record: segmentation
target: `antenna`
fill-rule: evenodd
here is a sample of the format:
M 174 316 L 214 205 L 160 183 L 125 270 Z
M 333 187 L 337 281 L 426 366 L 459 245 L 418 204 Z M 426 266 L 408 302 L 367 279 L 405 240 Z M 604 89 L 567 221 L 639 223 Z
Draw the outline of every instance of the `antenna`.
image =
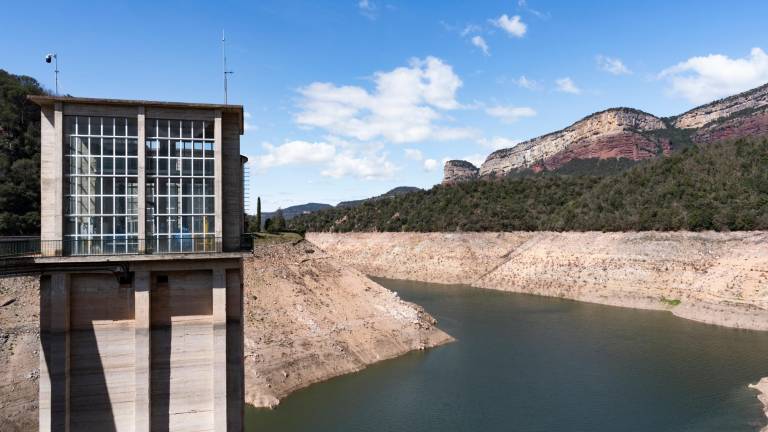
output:
M 55 53 L 50 53 L 46 55 L 45 59 L 46 63 L 50 63 L 49 64 L 53 61 L 54 62 L 55 70 L 54 69 L 55 75 L 55 92 L 57 96 L 59 95 L 58 86 L 58 75 L 60 71 L 59 72 L 58 65 L 58 61 L 57 54 Z
M 222 30 L 222 48 L 223 64 L 224 86 L 224 101 L 225 105 L 228 104 L 228 75 L 235 73 L 227 69 L 226 44 L 226 40 L 224 30 Z

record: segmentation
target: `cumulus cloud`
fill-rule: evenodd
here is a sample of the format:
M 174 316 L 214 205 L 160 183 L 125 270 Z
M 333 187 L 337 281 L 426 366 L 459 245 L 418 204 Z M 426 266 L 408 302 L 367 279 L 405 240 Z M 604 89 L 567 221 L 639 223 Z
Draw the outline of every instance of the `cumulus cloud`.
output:
M 339 154 L 328 164 L 327 168 L 321 171 L 321 175 L 329 177 L 338 178 L 349 176 L 368 180 L 383 179 L 391 178 L 397 169 L 394 164 L 387 159 L 386 155 L 380 154 L 363 155 L 343 154 Z
M 514 83 L 520 87 L 530 90 L 536 90 L 540 88 L 540 84 L 536 81 L 528 78 L 524 75 L 523 75 L 518 78 L 513 80 Z
M 517 145 L 520 141 L 512 139 L 497 136 L 489 139 L 484 137 L 477 142 L 484 147 L 488 148 L 492 150 L 496 150 L 508 148 L 511 148 Z
M 574 82 L 570 77 L 565 77 L 556 80 L 556 90 L 562 92 L 574 94 L 580 94 L 581 90 Z
M 336 146 L 323 142 L 291 141 L 284 144 L 277 146 L 265 142 L 262 146 L 267 153 L 256 156 L 253 162 L 258 169 L 266 169 L 281 166 L 292 165 L 314 164 L 331 161 L 336 154 Z
M 693 103 L 703 103 L 711 100 L 730 95 L 762 85 L 768 81 L 768 55 L 760 48 L 755 47 L 751 50 L 748 56 L 741 58 L 732 58 L 719 54 L 713 54 L 705 56 L 694 57 L 663 70 L 657 77 L 667 80 L 670 85 L 669 89 L 672 94 L 681 96 Z
M 423 59 L 412 59 L 408 67 L 399 67 L 389 72 L 378 72 L 374 74 L 375 88 L 372 92 L 357 86 L 340 86 L 330 83 L 316 82 L 298 90 L 303 99 L 299 103 L 301 110 L 294 118 L 299 125 L 322 128 L 335 135 L 366 141 L 378 138 L 397 143 L 416 142 L 432 138 L 439 139 L 456 136 L 456 132 L 444 133 L 446 127 L 436 123 L 443 118 L 442 112 L 462 107 L 456 99 L 456 92 L 463 83 L 450 66 L 434 56 Z
M 499 18 L 490 20 L 491 23 L 505 31 L 510 37 L 517 37 L 519 38 L 524 36 L 527 30 L 527 25 L 521 21 L 521 18 L 518 14 L 510 18 L 506 14 L 502 14 Z
M 423 159 L 423 155 L 421 151 L 417 149 L 407 148 L 404 151 L 406 158 L 413 160 L 419 161 Z
M 615 58 L 599 55 L 595 58 L 599 68 L 604 71 L 614 75 L 627 75 L 633 73 L 630 69 L 623 64 L 622 60 Z
M 484 109 L 486 113 L 491 116 L 499 119 L 506 123 L 511 123 L 523 118 L 535 116 L 537 113 L 533 108 L 527 107 L 504 106 L 499 105 Z
M 438 168 L 438 164 L 437 160 L 433 159 L 428 159 L 424 160 L 423 165 L 425 171 L 429 172 L 433 171 Z
M 481 50 L 485 56 L 490 56 L 490 51 L 489 47 L 483 37 L 479 36 L 480 35 L 476 35 L 472 37 L 471 42 L 473 45 L 481 49 Z

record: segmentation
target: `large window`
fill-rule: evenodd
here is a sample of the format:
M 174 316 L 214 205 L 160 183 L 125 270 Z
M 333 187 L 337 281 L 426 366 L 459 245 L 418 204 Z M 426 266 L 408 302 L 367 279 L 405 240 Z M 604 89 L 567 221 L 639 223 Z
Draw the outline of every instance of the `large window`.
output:
M 137 252 L 138 242 L 138 151 L 137 118 L 84 116 L 64 116 L 66 193 L 65 204 L 65 251 L 71 254 L 128 253 Z
M 209 250 L 215 247 L 214 231 L 215 219 L 214 196 L 214 126 L 212 121 L 193 121 L 158 119 L 148 119 L 146 123 L 147 219 L 147 236 L 152 238 L 153 249 L 158 252 L 176 252 Z

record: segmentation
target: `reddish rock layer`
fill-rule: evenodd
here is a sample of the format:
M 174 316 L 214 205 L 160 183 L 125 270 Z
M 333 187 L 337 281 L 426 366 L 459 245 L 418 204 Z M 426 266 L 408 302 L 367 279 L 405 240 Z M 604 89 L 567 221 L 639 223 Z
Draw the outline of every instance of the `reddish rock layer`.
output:
M 620 132 L 615 134 L 599 136 L 581 141 L 562 151 L 532 166 L 533 170 L 537 172 L 544 170 L 556 170 L 574 159 L 607 159 L 624 158 L 636 161 L 657 157 L 660 148 L 665 155 L 671 151 L 669 140 L 663 139 L 657 142 L 640 134 L 632 132 Z
M 699 143 L 707 143 L 725 140 L 730 140 L 748 137 L 751 138 L 768 136 L 768 111 L 762 111 L 746 117 L 739 117 L 727 120 L 721 123 L 705 127 L 695 133 L 693 137 L 693 141 Z

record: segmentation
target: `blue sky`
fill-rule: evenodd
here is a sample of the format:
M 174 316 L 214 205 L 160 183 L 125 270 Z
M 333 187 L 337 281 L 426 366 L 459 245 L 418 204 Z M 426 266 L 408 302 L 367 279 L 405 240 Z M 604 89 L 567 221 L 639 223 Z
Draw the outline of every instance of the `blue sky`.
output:
M 244 105 L 249 118 L 241 150 L 251 158 L 251 195 L 262 197 L 264 210 L 312 201 L 331 203 L 377 195 L 399 185 L 429 187 L 440 181 L 445 158 L 467 158 L 480 163 L 490 151 L 564 127 L 587 114 L 613 106 L 631 106 L 659 115 L 677 114 L 703 102 L 768 82 L 768 33 L 765 29 L 768 1 L 659 1 L 629 2 L 519 1 L 282 1 L 236 2 L 10 2 L 2 7 L 7 18 L 0 30 L 0 68 L 37 78 L 43 85 L 53 88 L 53 70 L 42 61 L 46 52 L 55 51 L 60 56 L 61 91 L 77 96 L 207 102 L 223 102 L 220 30 L 226 29 L 231 76 L 230 102 Z

